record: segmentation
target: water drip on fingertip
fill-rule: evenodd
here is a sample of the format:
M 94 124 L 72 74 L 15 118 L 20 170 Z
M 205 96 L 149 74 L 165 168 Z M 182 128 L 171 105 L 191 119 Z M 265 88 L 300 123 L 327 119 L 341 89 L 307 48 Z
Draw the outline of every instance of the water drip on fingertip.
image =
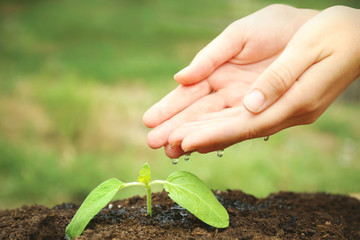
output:
M 177 158 L 173 159 L 171 161 L 173 165 L 176 165 L 179 161 L 179 159 Z
M 221 158 L 224 154 L 224 150 L 218 150 L 217 153 L 217 157 Z

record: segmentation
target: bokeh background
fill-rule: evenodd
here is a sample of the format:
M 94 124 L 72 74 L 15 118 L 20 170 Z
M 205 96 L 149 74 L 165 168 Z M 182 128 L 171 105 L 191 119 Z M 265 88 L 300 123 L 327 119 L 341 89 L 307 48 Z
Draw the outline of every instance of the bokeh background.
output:
M 142 114 L 154 103 L 176 86 L 172 75 L 188 64 L 196 53 L 232 22 L 274 2 L 266 0 L 110 0 L 29 0 L 17 1 L 0 1 L 0 209 L 17 207 L 23 204 L 44 204 L 50 206 L 63 202 L 81 202 L 93 187 L 112 176 L 125 181 L 135 181 L 140 167 L 147 161 L 151 166 L 153 179 L 165 179 L 172 171 L 185 170 L 195 173 L 213 189 L 239 189 L 259 197 L 282 190 L 295 191 L 325 191 L 333 193 L 351 193 L 360 192 L 360 121 L 359 86 L 354 84 L 315 124 L 288 129 L 271 137 L 268 142 L 258 139 L 243 142 L 225 150 L 224 156 L 219 158 L 213 153 L 202 155 L 194 153 L 189 162 L 180 161 L 175 167 L 161 150 L 152 150 L 146 144 L 147 129 L 142 123 Z M 337 1 L 282 1 L 298 7 L 322 9 L 337 4 L 360 8 L 359 0 Z M 143 189 L 123 189 L 116 198 L 124 198 L 134 194 L 144 195 Z

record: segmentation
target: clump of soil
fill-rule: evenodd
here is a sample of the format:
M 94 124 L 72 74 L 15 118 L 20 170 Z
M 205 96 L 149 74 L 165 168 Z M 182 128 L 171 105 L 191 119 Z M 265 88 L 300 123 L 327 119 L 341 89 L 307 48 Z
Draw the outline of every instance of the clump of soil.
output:
M 216 229 L 205 224 L 170 199 L 165 192 L 153 194 L 153 218 L 146 216 L 146 202 L 145 197 L 135 197 L 119 201 L 112 202 L 98 214 L 94 218 L 89 224 L 83 234 L 76 239 L 195 239 L 344 239 L 360 239 L 360 200 L 346 196 L 323 193 L 310 194 L 306 193 L 278 192 L 263 199 L 259 199 L 239 191 L 229 191 L 225 192 L 215 192 L 218 199 L 225 207 L 229 213 L 230 219 L 230 226 L 225 229 Z M 64 239 L 65 228 L 77 210 L 78 206 L 66 203 L 50 208 L 36 205 L 32 206 L 24 206 L 16 210 L 0 210 L 0 239 Z

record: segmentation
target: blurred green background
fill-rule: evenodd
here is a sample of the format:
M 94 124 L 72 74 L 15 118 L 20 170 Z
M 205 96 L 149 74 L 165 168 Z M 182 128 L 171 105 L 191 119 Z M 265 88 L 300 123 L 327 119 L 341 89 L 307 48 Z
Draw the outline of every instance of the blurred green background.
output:
M 360 192 L 360 104 L 345 96 L 334 104 L 315 124 L 288 129 L 271 137 L 270 141 L 265 142 L 261 139 L 250 140 L 226 149 L 223 158 L 217 158 L 215 152 L 204 155 L 193 154 L 189 162 L 180 161 L 175 167 L 161 150 L 152 150 L 146 144 L 147 128 L 142 125 L 142 114 L 149 107 L 176 86 L 172 75 L 188 64 L 196 53 L 233 21 L 275 2 L 263 0 L 102 0 L 54 1 L 48 0 L 18 1 L 0 1 L 0 209 L 35 203 L 51 206 L 61 202 L 81 202 L 91 189 L 104 180 L 114 176 L 124 181 L 135 181 L 141 166 L 147 161 L 151 166 L 154 179 L 163 179 L 174 170 L 187 170 L 196 174 L 214 189 L 239 189 L 259 197 L 281 190 L 302 191 L 326 191 L 336 193 Z M 295 1 L 282 1 L 300 7 L 323 9 L 337 3 L 359 8 L 359 1 Z M 143 194 L 143 189 L 125 189 L 117 198 L 124 198 L 134 194 Z

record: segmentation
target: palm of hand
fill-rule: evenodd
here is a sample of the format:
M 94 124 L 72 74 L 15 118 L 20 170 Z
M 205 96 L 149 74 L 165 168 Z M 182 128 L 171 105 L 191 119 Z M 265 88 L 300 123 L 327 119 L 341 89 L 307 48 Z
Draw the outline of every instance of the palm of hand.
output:
M 225 63 L 214 71 L 206 80 L 213 91 L 211 94 L 218 95 L 223 102 L 224 108 L 228 108 L 242 106 L 242 102 L 243 98 L 250 88 L 252 84 L 265 69 L 274 61 L 276 57 L 283 49 L 274 49 L 274 55 L 261 60 L 254 59 L 254 62 L 250 62 L 245 64 L 241 63 L 241 59 L 237 57 L 234 58 Z M 261 59 L 261 50 L 262 49 L 258 48 L 259 53 L 257 56 Z

